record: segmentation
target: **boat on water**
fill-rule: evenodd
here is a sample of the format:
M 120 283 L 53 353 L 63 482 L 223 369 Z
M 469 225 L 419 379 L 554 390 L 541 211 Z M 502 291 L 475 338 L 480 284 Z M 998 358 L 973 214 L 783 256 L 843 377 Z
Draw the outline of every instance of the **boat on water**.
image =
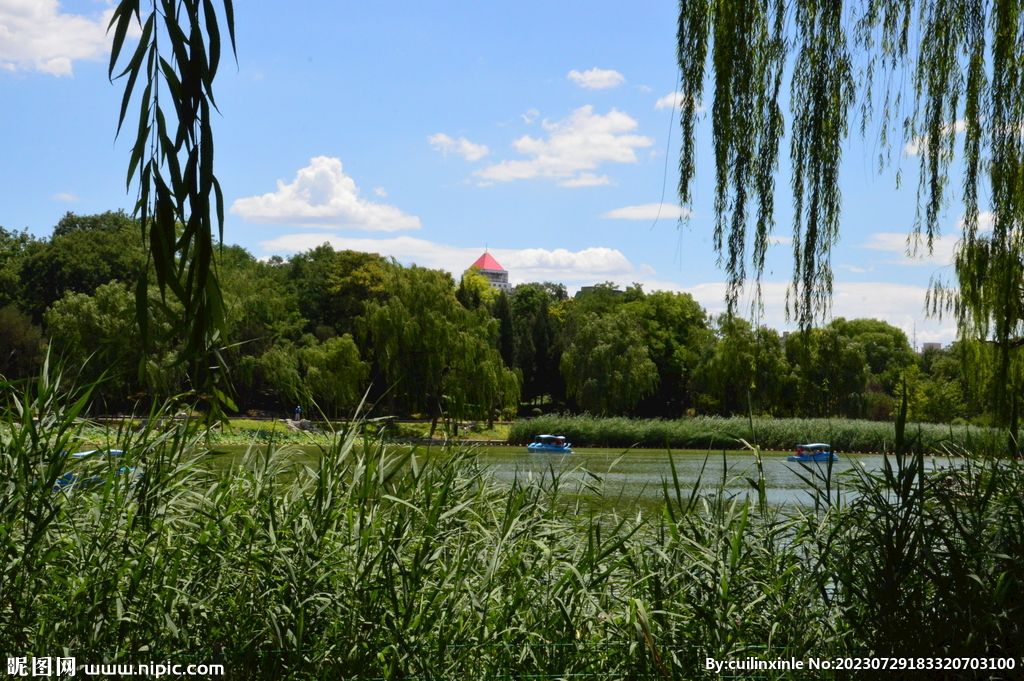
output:
M 528 451 L 532 453 L 545 453 L 552 452 L 571 453 L 571 443 L 566 442 L 564 436 L 559 436 L 547 434 L 543 434 L 535 437 L 534 442 L 527 445 Z
M 831 445 L 823 443 L 815 443 L 813 444 L 800 444 L 796 445 L 796 454 L 788 457 L 787 461 L 794 462 L 826 462 L 830 461 L 835 462 L 839 460 L 839 457 L 831 451 Z
M 54 490 L 69 490 L 73 488 L 88 488 L 103 485 L 106 481 L 106 477 L 102 475 L 84 475 L 74 471 L 68 471 L 55 479 Z M 95 461 L 101 461 L 120 458 L 125 454 L 122 450 L 108 449 L 110 450 L 92 450 L 70 454 L 72 459 L 91 459 Z M 142 475 L 141 470 L 130 466 L 123 466 L 114 471 L 118 474 L 124 476 L 133 484 L 138 482 Z

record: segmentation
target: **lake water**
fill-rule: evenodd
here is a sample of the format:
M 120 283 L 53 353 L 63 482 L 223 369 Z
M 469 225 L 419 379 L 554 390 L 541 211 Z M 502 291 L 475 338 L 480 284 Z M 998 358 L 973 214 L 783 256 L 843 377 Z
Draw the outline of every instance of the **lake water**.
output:
M 618 507 L 628 500 L 638 500 L 643 507 L 661 503 L 664 498 L 663 479 L 672 484 L 672 464 L 666 450 L 637 450 L 579 449 L 570 454 L 530 454 L 517 447 L 481 447 L 481 461 L 488 465 L 499 480 L 511 481 L 516 475 L 550 475 L 550 469 L 565 471 L 567 479 L 594 484 L 599 477 L 604 497 Z M 849 480 L 856 475 L 855 467 L 862 466 L 865 471 L 874 472 L 883 470 L 883 455 L 839 453 L 839 461 L 832 463 L 830 473 L 827 462 L 803 464 L 786 460 L 790 453 L 762 452 L 762 458 L 767 500 L 772 505 L 813 505 L 812 487 L 806 482 L 832 474 L 833 489 L 845 490 Z M 698 484 L 705 492 L 724 486 L 730 493 L 742 495 L 749 491 L 756 496 L 756 491 L 747 478 L 757 479 L 756 461 L 752 451 L 715 452 L 683 450 L 671 452 L 683 498 Z M 960 460 L 926 459 L 926 470 L 958 464 Z
M 636 504 L 649 509 L 663 502 L 663 479 L 672 482 L 672 471 L 669 454 L 666 450 L 638 449 L 628 450 L 579 448 L 568 454 L 531 454 L 522 446 L 476 446 L 472 449 L 499 482 L 511 483 L 514 478 L 550 477 L 553 471 L 562 475 L 562 490 L 595 496 L 586 486 L 600 488 L 604 503 L 625 510 Z M 673 450 L 672 455 L 680 487 L 685 497 L 699 481 L 701 489 L 708 491 L 724 485 L 729 492 L 741 495 L 755 492 L 746 478 L 757 478 L 754 454 L 748 451 Z M 806 480 L 828 475 L 828 463 L 788 463 L 789 452 L 762 452 L 767 500 L 774 505 L 813 505 L 812 489 Z M 876 472 L 883 468 L 883 456 L 871 454 L 846 454 L 839 452 L 839 461 L 832 464 L 833 489 L 846 490 L 848 480 L 856 474 L 855 467 L 862 466 L 865 471 Z M 960 464 L 963 460 L 931 457 L 925 459 L 926 470 Z M 444 455 L 442 447 L 418 448 L 422 455 Z M 244 446 L 218 446 L 218 451 L 241 452 Z M 319 448 L 299 447 L 313 458 L 319 454 Z

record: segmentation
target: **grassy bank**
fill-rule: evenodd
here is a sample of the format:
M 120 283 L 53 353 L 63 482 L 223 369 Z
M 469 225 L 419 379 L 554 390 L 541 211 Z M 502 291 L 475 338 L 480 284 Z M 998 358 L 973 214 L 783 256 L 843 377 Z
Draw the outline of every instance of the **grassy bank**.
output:
M 798 419 L 697 417 L 677 420 L 635 419 L 620 417 L 565 416 L 549 415 L 514 423 L 510 430 L 508 442 L 515 444 L 527 444 L 536 435 L 545 433 L 565 435 L 570 442 L 579 447 L 643 447 L 685 449 L 741 449 L 740 438 L 768 450 L 791 450 L 796 443 L 828 442 L 839 452 L 889 452 L 893 450 L 894 432 L 893 423 L 843 419 Z M 924 450 L 929 451 L 948 446 L 971 449 L 990 448 L 1001 435 L 993 430 L 974 427 L 911 423 L 906 425 L 908 438 L 916 438 Z
M 1012 656 L 1019 668 L 1024 629 L 1024 468 L 1016 462 L 972 461 L 962 470 L 926 475 L 921 457 L 902 456 L 889 471 L 848 481 L 860 489 L 852 505 L 837 507 L 824 479 L 816 508 L 783 512 L 766 504 L 758 468 L 751 472 L 749 496 L 736 499 L 721 491 L 702 495 L 666 480 L 664 512 L 649 518 L 599 513 L 590 502 L 605 492 L 596 478 L 583 489 L 557 475 L 498 486 L 465 451 L 427 458 L 381 446 L 358 447 L 354 430 L 333 439 L 317 462 L 301 466 L 286 448 L 246 455 L 227 471 L 209 465 L 203 435 L 178 422 L 157 430 L 157 414 L 141 429 L 116 432 L 116 446 L 128 453 L 127 461 L 68 460 L 82 438 L 79 403 L 44 389 L 42 396 L 7 404 L 0 436 L 0 647 L 7 656 L 78 656 L 79 665 L 102 658 L 124 662 L 197 661 L 223 663 L 232 679 L 417 679 L 556 678 L 711 679 L 703 660 L 827 656 Z M 54 493 L 55 479 L 75 466 L 107 483 Z M 117 471 L 126 463 L 145 470 L 137 485 Z M 788 678 L 850 678 L 850 673 L 791 673 Z M 1019 670 L 969 675 L 964 678 L 1017 678 Z M 928 673 L 892 673 L 885 678 L 936 678 Z

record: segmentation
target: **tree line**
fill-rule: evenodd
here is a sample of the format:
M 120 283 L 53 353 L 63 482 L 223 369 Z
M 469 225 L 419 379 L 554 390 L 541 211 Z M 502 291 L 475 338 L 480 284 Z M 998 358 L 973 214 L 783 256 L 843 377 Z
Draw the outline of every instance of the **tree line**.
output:
M 911 418 L 924 421 L 989 423 L 994 377 L 977 370 L 990 347 L 962 342 L 917 356 L 903 331 L 876 319 L 835 319 L 825 326 L 784 335 L 733 316 L 711 316 L 688 294 L 599 284 L 570 299 L 564 286 L 548 282 L 517 285 L 509 294 L 493 289 L 480 273 L 469 269 L 457 280 L 447 272 L 402 264 L 376 254 L 334 250 L 326 244 L 285 260 L 277 256 L 261 261 L 237 245 L 217 248 L 215 263 L 224 299 L 224 323 L 230 342 L 218 350 L 229 372 L 238 411 L 291 409 L 294 403 L 330 417 L 343 417 L 362 404 L 376 413 L 442 419 L 489 419 L 553 411 L 672 418 L 688 415 L 754 415 L 891 419 L 906 391 Z M 0 374 L 11 380 L 32 377 L 44 355 L 63 360 L 77 381 L 102 381 L 98 393 L 106 411 L 126 411 L 147 400 L 186 393 L 194 388 L 181 354 L 185 341 L 179 334 L 180 303 L 161 294 L 149 269 L 138 223 L 120 211 L 88 216 L 67 213 L 47 239 L 0 228 Z M 143 345 L 134 311 L 139 289 L 147 294 L 151 327 Z

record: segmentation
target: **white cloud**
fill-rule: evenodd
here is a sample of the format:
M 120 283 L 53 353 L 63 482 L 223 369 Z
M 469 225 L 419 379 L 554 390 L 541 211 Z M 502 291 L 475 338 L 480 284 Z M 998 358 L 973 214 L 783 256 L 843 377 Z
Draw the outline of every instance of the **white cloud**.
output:
M 530 109 L 524 114 L 520 114 L 526 124 L 532 123 L 540 114 L 537 109 Z
M 508 181 L 538 177 L 554 178 L 576 183 L 565 186 L 585 186 L 597 183 L 593 177 L 585 177 L 579 172 L 596 168 L 603 162 L 633 163 L 637 161 L 635 148 L 652 146 L 653 138 L 626 133 L 637 128 L 638 122 L 626 114 L 613 109 L 607 115 L 594 115 L 592 106 L 588 105 L 576 110 L 567 118 L 555 123 L 542 122 L 543 127 L 550 133 L 548 139 L 537 139 L 527 135 L 514 141 L 513 146 L 519 153 L 534 157 L 529 160 L 509 160 L 478 170 L 474 174 L 485 179 Z
M 108 9 L 100 16 L 94 19 L 78 15 L 60 13 L 60 3 L 56 0 L 0 0 L 0 69 L 38 71 L 58 76 L 73 76 L 72 62 L 76 60 L 100 58 L 109 51 L 111 39 L 107 36 L 106 29 L 114 9 Z
M 557 183 L 559 186 L 568 187 L 577 187 L 596 186 L 609 185 L 613 183 L 607 175 L 596 176 L 596 174 L 588 172 L 582 172 L 574 178 Z
M 387 195 L 387 191 L 382 187 L 377 187 L 373 188 L 375 195 L 382 197 L 386 197 Z
M 993 212 L 989 211 L 983 211 L 978 214 L 977 234 L 984 234 L 992 231 L 994 228 L 995 217 Z M 958 219 L 957 224 L 957 228 L 962 234 L 965 226 L 965 216 L 961 215 Z
M 484 250 L 483 246 L 465 248 L 436 243 L 415 237 L 405 236 L 385 239 L 353 238 L 315 233 L 287 235 L 259 243 L 266 254 L 287 254 L 308 250 L 326 242 L 338 250 L 346 249 L 380 254 L 393 257 L 404 263 L 415 263 L 422 266 L 447 270 L 456 275 L 460 274 L 476 260 Z M 541 280 L 594 282 L 617 276 L 632 274 L 636 269 L 620 251 L 608 248 L 596 247 L 574 252 L 563 249 L 489 249 L 490 253 L 509 271 L 512 284 Z
M 487 146 L 470 142 L 464 137 L 455 140 L 442 132 L 428 137 L 428 141 L 436 149 L 443 152 L 446 157 L 449 151 L 460 155 L 468 161 L 475 161 L 490 153 Z
M 914 240 L 905 233 L 875 233 L 871 235 L 871 240 L 860 247 L 901 254 L 899 259 L 886 261 L 886 264 L 903 265 L 933 265 L 942 266 L 951 265 L 964 230 L 964 216 L 961 214 L 956 223 L 957 234 L 940 236 L 934 239 L 931 255 L 927 250 L 926 240 L 924 236 Z M 978 214 L 978 235 L 983 236 L 993 231 L 995 218 L 991 211 L 983 211 Z
M 770 245 L 792 245 L 792 236 L 779 236 L 771 235 L 768 240 Z
M 668 108 L 675 109 L 681 108 L 685 102 L 689 102 L 690 106 L 693 106 L 692 98 L 686 97 L 680 92 L 676 91 L 658 99 L 655 104 L 655 109 L 660 110 Z M 701 112 L 706 109 L 701 105 L 696 107 L 696 112 Z
M 908 235 L 904 233 L 873 233 L 869 242 L 860 245 L 864 248 L 901 254 L 901 259 L 886 261 L 889 265 L 933 265 L 945 266 L 952 262 L 954 252 L 959 240 L 949 236 L 934 238 L 932 254 L 928 254 L 926 245 L 923 238 L 915 245 L 913 240 L 908 240 Z
M 634 87 L 639 91 L 644 92 L 651 92 L 652 90 L 653 89 L 645 85 L 638 85 Z
M 620 73 L 614 70 L 602 70 L 597 68 L 593 68 L 582 73 L 574 69 L 568 73 L 567 78 L 584 88 L 591 89 L 602 89 L 613 88 L 625 82 L 625 77 Z
M 854 266 L 846 264 L 839 264 L 838 267 L 846 270 L 853 273 L 865 273 L 869 271 L 873 271 L 873 268 L 867 269 L 861 268 Z
M 929 138 L 927 135 L 913 137 L 904 147 L 904 154 L 908 156 L 918 156 L 927 143 Z M 942 131 L 943 134 L 948 134 L 951 130 L 956 133 L 962 133 L 966 131 L 966 121 L 962 119 L 957 119 L 953 125 L 948 124 L 944 125 Z
M 652 220 L 660 218 L 677 219 L 689 215 L 690 211 L 680 206 L 666 203 L 652 203 L 615 209 L 604 214 L 600 217 L 607 219 Z
M 75 194 L 71 193 L 62 192 L 52 196 L 53 200 L 64 202 L 78 202 L 79 200 Z
M 340 159 L 322 156 L 311 159 L 309 166 L 299 170 L 294 181 L 290 185 L 279 179 L 277 192 L 236 200 L 229 211 L 251 222 L 282 224 L 294 226 L 332 228 L 345 227 L 373 231 L 393 231 L 421 228 L 419 218 L 406 214 L 394 206 L 376 203 L 358 197 L 359 191 L 351 177 L 345 175 Z
M 544 249 L 506 250 L 498 249 L 489 250 L 511 274 L 517 270 L 516 274 L 524 281 L 534 281 L 544 279 L 587 281 L 598 278 L 632 273 L 635 268 L 620 251 L 602 247 L 592 247 L 580 251 L 572 252 L 565 249 L 556 249 L 552 251 Z

